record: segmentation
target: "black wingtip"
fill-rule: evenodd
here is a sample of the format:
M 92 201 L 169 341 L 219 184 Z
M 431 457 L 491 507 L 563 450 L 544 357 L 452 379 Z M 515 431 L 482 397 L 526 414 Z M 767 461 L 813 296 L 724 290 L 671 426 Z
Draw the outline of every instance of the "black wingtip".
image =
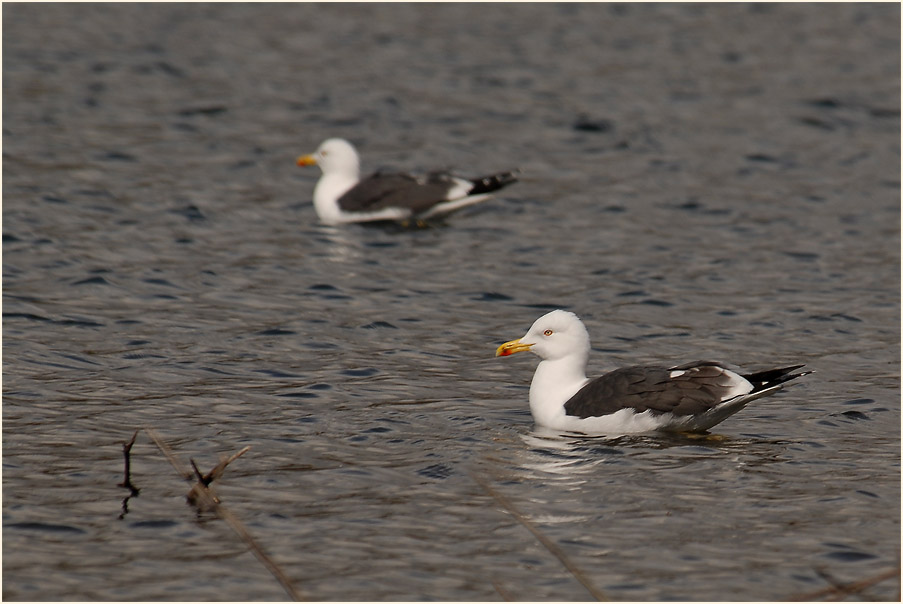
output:
M 810 370 L 797 373 L 792 372 L 805 366 L 804 364 L 797 365 L 774 369 L 759 372 L 742 376 L 754 385 L 753 393 L 754 392 L 770 388 L 800 377 L 810 374 L 815 372 Z
M 473 195 L 493 192 L 511 184 L 518 180 L 516 175 L 521 171 L 516 169 L 515 170 L 503 172 L 478 178 L 472 180 L 474 187 L 468 194 Z

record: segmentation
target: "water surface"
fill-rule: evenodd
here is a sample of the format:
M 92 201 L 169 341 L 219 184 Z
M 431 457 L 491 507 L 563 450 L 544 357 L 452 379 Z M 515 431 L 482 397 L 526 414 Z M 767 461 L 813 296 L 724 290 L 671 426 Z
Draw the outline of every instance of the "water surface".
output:
M 139 427 L 154 427 L 182 458 L 209 469 L 223 455 L 251 446 L 219 482 L 219 494 L 305 595 L 320 600 L 576 600 L 590 598 L 584 588 L 474 477 L 482 477 L 561 548 L 610 599 L 779 600 L 827 587 L 822 572 L 842 582 L 862 579 L 900 565 L 899 253 L 899 5 L 891 4 L 790 5 L 434 5 L 192 4 L 126 5 L 13 4 L 4 6 L 3 322 L 3 598 L 10 600 L 283 600 L 286 594 L 226 525 L 185 505 L 185 485 L 143 432 L 133 450 L 133 480 L 142 493 L 123 504 L 121 444 Z M 497 344 L 522 335 L 537 316 L 557 306 L 579 313 L 593 337 L 592 375 L 624 364 L 719 359 L 750 369 L 803 362 L 816 372 L 726 421 L 705 439 L 655 435 L 579 439 L 535 429 L 525 403 L 535 358 L 493 359 Z M 320 226 L 309 201 L 318 173 L 296 169 L 292 160 L 332 135 L 356 142 L 367 168 L 453 168 L 470 175 L 520 167 L 524 178 L 494 200 L 423 230 Z M 896 580 L 870 588 L 872 599 L 897 598 Z

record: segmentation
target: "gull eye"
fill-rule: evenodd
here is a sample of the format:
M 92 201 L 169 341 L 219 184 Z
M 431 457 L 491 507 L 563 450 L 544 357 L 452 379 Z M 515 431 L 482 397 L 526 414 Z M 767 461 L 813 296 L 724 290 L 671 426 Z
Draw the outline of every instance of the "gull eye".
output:
M 553 333 L 554 332 L 550 329 L 548 329 L 543 332 L 544 337 L 545 336 L 551 336 Z
M 322 150 L 320 153 L 321 156 L 326 156 L 328 155 L 328 151 L 326 150 Z

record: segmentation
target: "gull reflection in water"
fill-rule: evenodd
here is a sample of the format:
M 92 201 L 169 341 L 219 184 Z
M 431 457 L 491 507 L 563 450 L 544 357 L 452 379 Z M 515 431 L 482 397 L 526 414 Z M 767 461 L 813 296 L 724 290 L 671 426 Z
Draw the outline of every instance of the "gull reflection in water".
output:
M 526 456 L 521 467 L 565 478 L 578 478 L 582 475 L 592 471 L 601 464 L 612 462 L 613 456 L 620 456 L 623 452 L 613 447 L 623 442 L 624 437 L 587 436 L 583 434 L 558 431 L 536 425 L 532 431 L 520 434 L 520 438 L 529 447 L 522 452 Z

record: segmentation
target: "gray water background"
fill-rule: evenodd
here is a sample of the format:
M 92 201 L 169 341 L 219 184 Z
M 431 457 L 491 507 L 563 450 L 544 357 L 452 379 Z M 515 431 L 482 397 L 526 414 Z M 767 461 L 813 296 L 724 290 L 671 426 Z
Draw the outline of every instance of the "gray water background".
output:
M 472 477 L 481 476 L 562 549 L 611 599 L 778 600 L 827 586 L 819 571 L 846 582 L 898 567 L 900 551 L 900 6 L 892 4 L 630 5 L 3 4 L 3 598 L 9 600 L 279 600 L 286 594 L 225 524 L 186 506 L 184 484 L 142 431 L 132 452 L 133 480 L 142 492 L 123 504 L 121 444 L 139 427 L 153 426 L 181 457 L 207 468 L 246 445 L 253 447 L 217 482 L 220 496 L 308 598 L 330 600 L 587 600 L 588 592 Z M 719 425 L 708 439 L 650 435 L 622 438 L 577 438 L 535 430 L 525 401 L 536 358 L 493 359 L 495 346 L 523 334 L 535 318 L 555 306 L 579 313 L 594 339 L 590 375 L 625 364 L 721 359 L 751 369 L 802 362 L 815 372 Z M 365 168 L 452 169 L 471 175 L 519 167 L 524 178 L 495 199 L 423 231 L 320 226 L 309 200 L 319 172 L 292 163 L 328 136 L 345 136 L 360 147 Z M 868 590 L 868 598 L 897 599 L 900 585 L 892 579 Z

